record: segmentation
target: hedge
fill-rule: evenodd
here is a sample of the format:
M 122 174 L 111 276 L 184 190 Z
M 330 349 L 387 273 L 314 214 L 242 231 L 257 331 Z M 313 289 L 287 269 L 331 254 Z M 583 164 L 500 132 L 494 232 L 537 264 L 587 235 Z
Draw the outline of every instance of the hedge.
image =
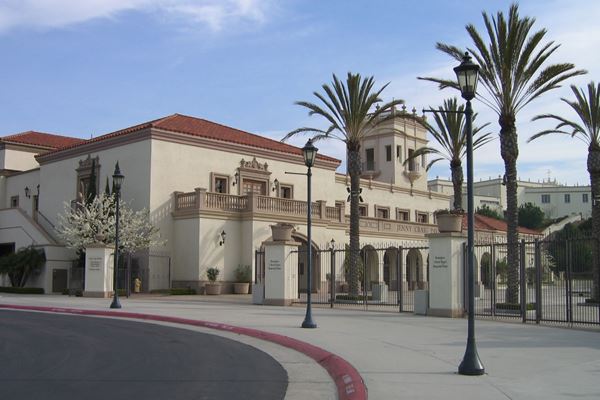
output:
M 0 287 L 0 292 L 10 293 L 21 294 L 44 294 L 44 289 L 42 288 L 30 287 Z

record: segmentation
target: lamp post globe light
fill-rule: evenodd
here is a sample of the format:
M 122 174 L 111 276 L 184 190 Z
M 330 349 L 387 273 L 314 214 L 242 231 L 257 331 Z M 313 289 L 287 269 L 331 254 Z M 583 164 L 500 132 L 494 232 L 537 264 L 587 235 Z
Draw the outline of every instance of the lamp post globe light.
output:
M 121 174 L 118 161 L 117 161 L 114 172 L 112 177 L 113 179 L 115 199 L 115 244 L 114 259 L 113 282 L 113 300 L 110 306 L 111 309 L 116 308 L 116 309 L 121 308 L 118 295 L 118 273 L 119 251 L 119 202 L 121 186 L 125 176 Z
M 311 169 L 314 164 L 318 149 L 313 144 L 312 139 L 309 139 L 302 149 L 305 164 L 308 168 L 307 175 L 307 303 L 305 319 L 302 324 L 302 328 L 316 328 L 317 326 L 312 317 L 311 291 L 312 273 L 311 224 L 311 214 L 312 210 L 311 203 L 311 180 L 312 174 Z
M 465 116 L 466 114 L 467 146 L 466 152 L 467 156 L 467 211 L 468 233 L 467 243 L 468 295 L 468 328 L 467 345 L 464 357 L 458 369 L 459 373 L 465 375 L 481 375 L 485 373 L 485 369 L 479 358 L 476 347 L 474 321 L 474 216 L 473 171 L 473 141 L 472 122 L 473 110 L 471 105 L 471 101 L 475 96 L 479 70 L 479 66 L 471 61 L 470 55 L 466 52 L 460 65 L 454 68 L 458 81 L 462 96 L 466 101 Z

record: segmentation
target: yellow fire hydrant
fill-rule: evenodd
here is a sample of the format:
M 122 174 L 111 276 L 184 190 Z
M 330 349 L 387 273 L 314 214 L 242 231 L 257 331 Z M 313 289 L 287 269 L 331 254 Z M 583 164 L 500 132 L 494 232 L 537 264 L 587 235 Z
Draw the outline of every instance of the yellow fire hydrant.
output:
M 140 293 L 141 289 L 141 285 L 142 283 L 139 277 L 136 277 L 134 280 L 134 293 Z

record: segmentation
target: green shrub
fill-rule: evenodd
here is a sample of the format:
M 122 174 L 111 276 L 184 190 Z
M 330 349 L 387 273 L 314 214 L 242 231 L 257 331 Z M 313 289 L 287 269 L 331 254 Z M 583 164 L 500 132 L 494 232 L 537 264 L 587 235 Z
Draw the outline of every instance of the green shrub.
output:
M 170 293 L 172 289 L 154 289 L 149 292 L 152 294 L 163 294 L 165 295 L 170 294 Z
M 251 281 L 252 274 L 251 273 L 251 268 L 248 264 L 244 266 L 240 265 L 236 268 L 235 272 L 236 282 L 241 283 L 250 283 Z
M 81 289 L 67 289 L 69 288 L 62 290 L 62 294 L 65 295 L 80 297 L 83 297 L 83 290 Z
M 30 277 L 38 275 L 46 261 L 44 250 L 30 245 L 32 246 L 21 248 L 15 253 L 13 253 L 0 257 L 0 274 L 6 274 L 9 278 L 10 282 L 13 287 L 24 287 Z
M 216 267 L 210 267 L 212 268 L 208 268 L 206 273 L 207 275 L 208 280 L 213 283 L 216 282 L 217 279 L 220 272 L 220 270 Z
M 336 295 L 336 300 L 347 301 L 364 301 L 365 297 L 366 296 L 360 295 L 355 296 L 351 295 L 347 295 L 345 294 L 343 295 Z M 372 300 L 372 296 L 367 296 L 367 300 Z
M 169 290 L 169 294 L 172 295 L 193 295 L 197 294 L 196 290 L 192 288 L 173 288 Z
M 520 311 L 521 307 L 520 303 L 496 303 L 496 309 L 501 310 L 509 310 Z M 526 306 L 526 310 L 534 310 L 537 304 L 533 303 L 527 303 Z
M 43 288 L 29 287 L 0 287 L 0 292 L 10 293 L 21 294 L 43 294 L 45 293 Z

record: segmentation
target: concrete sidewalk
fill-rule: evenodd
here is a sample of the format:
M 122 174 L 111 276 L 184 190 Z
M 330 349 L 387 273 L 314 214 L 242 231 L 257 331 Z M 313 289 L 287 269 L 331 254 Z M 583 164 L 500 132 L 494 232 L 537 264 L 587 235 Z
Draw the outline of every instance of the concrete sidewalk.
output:
M 600 387 L 597 382 L 600 372 L 600 330 L 588 331 L 489 321 L 476 320 L 476 331 L 479 354 L 486 369 L 486 375 L 477 377 L 462 376 L 455 373 L 465 351 L 467 320 L 423 317 L 406 314 L 369 312 L 319 308 L 313 309 L 313 317 L 319 328 L 312 330 L 299 328 L 304 316 L 304 308 L 255 306 L 241 303 L 243 297 L 229 296 L 208 297 L 202 296 L 185 296 L 145 297 L 121 299 L 123 311 L 203 320 L 256 329 L 288 336 L 325 349 L 345 359 L 357 369 L 365 381 L 370 399 L 561 399 L 565 398 L 600 399 Z M 42 296 L 20 296 L 2 294 L 0 303 L 35 306 L 64 307 L 94 310 L 107 310 L 111 300 L 46 295 Z

